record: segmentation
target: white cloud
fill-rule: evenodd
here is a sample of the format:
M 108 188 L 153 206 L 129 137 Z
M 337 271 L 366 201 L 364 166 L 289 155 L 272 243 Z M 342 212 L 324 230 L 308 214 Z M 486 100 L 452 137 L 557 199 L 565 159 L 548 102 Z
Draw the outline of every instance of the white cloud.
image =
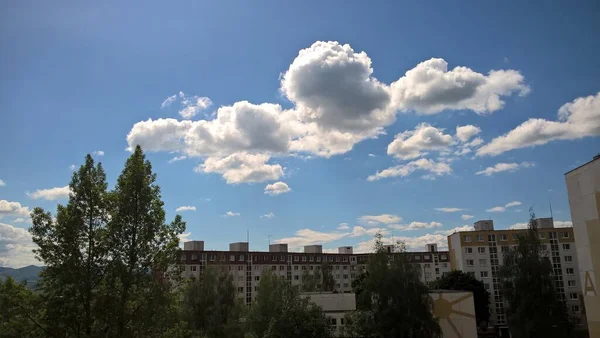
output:
M 481 129 L 479 127 L 471 125 L 466 125 L 464 126 L 457 126 L 456 129 L 456 137 L 462 142 L 466 142 L 474 136 L 480 133 Z
M 398 224 L 390 225 L 389 227 L 393 229 L 404 231 L 417 230 L 441 227 L 443 226 L 443 224 L 438 222 L 422 222 L 414 221 L 407 225 Z
M 13 202 L 5 200 L 0 200 L 0 218 L 4 216 L 29 216 L 30 212 L 29 208 L 21 205 L 19 202 Z
M 242 214 L 235 212 L 229 211 L 227 212 L 222 216 L 227 217 L 234 217 L 239 216 Z
M 76 170 L 76 166 L 73 164 L 69 166 L 69 170 L 71 171 L 75 171 Z
M 271 196 L 274 196 L 290 192 L 291 190 L 288 185 L 284 182 L 279 181 L 272 184 L 268 184 L 265 188 L 263 193 Z
M 382 235 L 386 235 L 390 233 L 389 230 L 378 228 L 370 228 L 368 229 L 361 226 L 354 226 L 350 235 L 350 237 L 372 236 L 374 236 L 378 233 L 381 233 Z
M 172 158 L 167 162 L 170 163 L 171 163 L 183 160 L 187 158 L 187 156 L 183 155 L 179 156 L 176 156 Z
M 475 216 L 467 214 L 463 214 L 462 216 L 461 214 L 461 219 L 464 220 L 472 219 Z
M 519 164 L 517 163 L 498 163 L 491 167 L 487 167 L 486 169 L 476 172 L 476 175 L 482 175 L 491 176 L 497 173 L 509 171 L 507 172 L 513 172 L 519 170 L 517 169 L 534 167 L 536 163 L 532 162 L 523 162 Z
M 600 135 L 600 92 L 595 95 L 578 98 L 571 102 L 565 104 L 558 110 L 558 121 L 550 121 L 545 119 L 535 118 L 531 118 L 507 133 L 501 136 L 495 138 L 490 142 L 478 149 L 477 154 L 479 156 L 489 155 L 494 156 L 515 149 L 543 145 L 549 142 L 557 140 L 573 140 L 587 137 Z
M 180 103 L 180 107 L 179 114 L 185 119 L 189 119 L 193 117 L 198 113 L 206 109 L 212 105 L 212 101 L 207 97 L 193 96 L 187 95 L 183 92 L 180 91 L 178 94 L 173 95 L 166 98 L 161 105 L 161 109 L 169 106 L 179 99 Z
M 51 201 L 59 199 L 64 199 L 69 197 L 70 191 L 69 185 L 62 187 L 58 187 L 47 189 L 41 189 L 37 190 L 32 193 L 27 193 L 28 196 L 33 199 L 43 199 Z
M 279 104 L 264 103 L 258 105 L 243 101 L 220 107 L 209 117 L 197 121 L 169 119 L 150 120 L 137 122 L 126 136 L 130 151 L 139 144 L 148 152 L 175 152 L 188 157 L 201 157 L 205 162 L 222 160 L 234 156 L 257 156 L 268 159 L 289 156 L 313 156 L 328 157 L 349 152 L 359 142 L 382 135 L 385 127 L 395 122 L 398 109 L 429 113 L 442 109 L 474 109 L 478 112 L 488 112 L 499 108 L 503 102 L 499 99 L 516 91 L 525 91 L 521 75 L 515 71 L 493 71 L 488 75 L 478 74 L 463 66 L 448 72 L 444 71 L 438 66 L 446 62 L 438 58 L 420 64 L 391 86 L 380 82 L 372 76 L 371 60 L 365 52 L 355 52 L 349 45 L 318 41 L 309 47 L 301 50 L 281 77 L 280 92 L 294 104 L 286 111 Z M 185 104 L 203 108 L 209 103 L 179 92 L 175 98 L 171 97 L 166 100 L 165 105 L 171 104 L 178 98 Z M 228 183 L 254 182 L 258 180 L 230 179 L 226 178 Z M 280 171 L 278 163 L 273 167 L 269 177 L 277 176 Z M 226 176 L 226 170 L 215 170 L 220 174 Z M 186 118 L 193 114 L 184 112 Z
M 31 219 L 29 218 L 26 219 L 26 218 L 19 217 L 19 218 L 14 219 L 12 223 L 30 223 L 31 221 Z
M 530 89 L 524 83 L 524 77 L 516 70 L 492 70 L 486 75 L 474 71 L 466 67 L 457 67 L 449 71 L 447 61 L 433 58 L 419 64 L 414 68 L 406 72 L 405 76 L 391 84 L 393 105 L 403 110 L 411 110 L 421 114 L 435 114 L 445 110 L 471 110 L 479 114 L 491 113 L 502 108 L 504 103 L 502 98 L 517 93 L 522 96 L 527 94 Z
M 453 137 L 451 135 L 443 133 L 443 129 L 439 129 L 430 125 L 425 123 L 421 123 L 412 131 L 406 131 L 396 135 L 394 140 L 388 145 L 387 154 L 402 160 L 408 160 L 417 158 L 427 154 L 428 151 L 439 151 L 447 149 L 454 143 Z
M 196 207 L 194 206 L 181 206 L 176 209 L 176 212 L 191 211 L 196 211 Z
M 421 158 L 421 159 L 407 163 L 407 164 L 391 167 L 378 172 L 374 175 L 369 176 L 367 180 L 370 181 L 375 181 L 383 178 L 398 177 L 398 176 L 403 177 L 407 176 L 418 170 L 425 171 L 436 176 L 440 176 L 448 174 L 452 172 L 451 167 L 446 163 L 433 161 L 433 160 Z
M 337 230 L 348 230 L 349 228 L 349 227 L 348 223 L 340 223 L 338 227 L 337 226 Z
M 435 208 L 436 211 L 439 211 L 447 213 L 450 213 L 462 211 L 465 209 L 457 208 L 447 207 L 443 207 L 441 208 Z
M 104 151 L 100 150 L 96 150 L 98 151 L 94 151 L 93 150 L 92 155 L 97 156 L 103 156 L 105 155 Z
M 4 181 L 0 179 L 0 187 L 6 186 L 5 182 Z
M 447 249 L 447 237 L 442 234 L 426 234 L 424 235 L 415 237 L 401 236 L 387 237 L 383 237 L 382 240 L 383 244 L 394 244 L 398 241 L 401 241 L 405 243 L 407 248 L 411 251 L 424 251 L 426 244 L 438 244 L 438 249 L 441 250 Z M 366 253 L 373 252 L 374 238 L 366 241 L 358 243 L 354 248 L 354 253 Z
M 276 217 L 274 213 L 272 212 L 270 212 L 265 214 L 259 217 L 262 218 L 260 219 L 265 218 L 269 219 L 274 218 Z
M 36 260 L 32 251 L 37 247 L 33 242 L 29 233 L 26 229 L 15 227 L 9 224 L 0 223 L 0 266 L 5 266 L 15 268 L 19 268 L 24 266 L 36 264 L 39 266 L 40 262 Z
M 523 204 L 519 201 L 513 201 L 508 203 L 504 206 L 506 207 L 509 208 L 507 207 L 512 207 L 521 205 Z
M 498 207 L 494 207 L 486 210 L 486 212 L 503 212 L 507 209 L 506 208 L 501 206 L 496 206 Z
M 205 173 L 217 173 L 221 174 L 228 184 L 234 184 L 254 182 L 262 182 L 270 180 L 276 180 L 283 176 L 283 169 L 281 165 L 277 164 L 267 164 L 266 162 L 270 160 L 270 155 L 261 154 L 235 153 L 224 158 L 208 157 L 202 164 L 195 168 L 196 171 L 201 171 Z
M 516 223 L 512 225 L 508 228 L 513 230 L 516 229 L 527 229 L 528 227 L 528 223 Z
M 559 228 L 568 227 L 572 227 L 573 225 L 571 221 L 554 221 L 554 226 Z
M 368 156 L 371 157 L 376 157 L 376 155 L 371 153 L 369 153 Z
M 177 94 L 167 97 L 163 102 L 162 101 L 161 108 L 164 108 L 171 105 L 171 104 L 177 100 Z
M 397 223 L 402 221 L 402 218 L 396 215 L 390 214 L 382 214 L 378 215 L 369 215 L 359 216 L 358 221 L 364 224 L 370 225 L 385 224 L 392 224 Z
M 464 226 L 456 227 L 451 229 L 445 230 L 439 230 L 434 233 L 438 234 L 442 234 L 446 236 L 448 236 L 452 234 L 457 232 L 472 231 L 474 230 L 474 227 L 471 225 L 462 225 Z
M 298 250 L 302 248 L 307 245 L 312 245 L 329 243 L 349 236 L 349 232 L 322 232 L 316 231 L 309 229 L 302 229 L 297 231 L 293 237 L 282 238 L 274 241 L 276 243 L 283 243 L 288 244 L 290 251 Z

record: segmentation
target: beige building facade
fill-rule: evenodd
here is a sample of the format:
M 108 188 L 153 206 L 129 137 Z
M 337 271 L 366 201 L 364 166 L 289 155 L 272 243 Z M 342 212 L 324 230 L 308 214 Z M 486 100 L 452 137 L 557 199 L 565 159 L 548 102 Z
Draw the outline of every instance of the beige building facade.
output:
M 591 161 L 577 168 L 566 173 L 565 177 L 573 226 L 577 249 L 580 279 L 582 283 L 583 298 L 585 307 L 585 313 L 591 338 L 600 338 L 600 299 L 599 295 L 600 277 L 600 171 L 600 154 Z

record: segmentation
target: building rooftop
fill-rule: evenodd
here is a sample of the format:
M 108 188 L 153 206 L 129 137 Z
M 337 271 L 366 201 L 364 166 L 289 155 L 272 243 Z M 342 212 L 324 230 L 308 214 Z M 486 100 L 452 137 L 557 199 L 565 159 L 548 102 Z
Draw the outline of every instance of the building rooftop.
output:
M 566 175 L 589 164 L 598 160 L 600 160 L 600 154 L 598 154 L 594 156 L 592 160 L 581 165 L 577 167 L 566 172 L 564 175 Z

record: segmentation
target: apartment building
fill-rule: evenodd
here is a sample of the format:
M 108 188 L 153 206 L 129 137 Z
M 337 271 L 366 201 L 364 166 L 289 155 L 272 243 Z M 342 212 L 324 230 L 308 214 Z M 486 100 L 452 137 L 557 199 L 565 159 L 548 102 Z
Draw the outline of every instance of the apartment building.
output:
M 302 275 L 306 270 L 310 275 L 321 269 L 322 264 L 327 263 L 332 266 L 332 274 L 336 283 L 336 291 L 349 294 L 352 290 L 351 282 L 365 269 L 369 254 L 354 254 L 352 247 L 347 246 L 338 248 L 338 253 L 323 253 L 321 245 L 304 246 L 304 252 L 289 252 L 287 244 L 271 244 L 268 252 L 249 251 L 248 243 L 244 242 L 230 244 L 229 251 L 220 251 L 204 250 L 204 241 L 192 241 L 184 243 L 184 248 L 180 255 L 180 269 L 184 277 L 188 278 L 197 277 L 210 265 L 232 274 L 240 298 L 245 298 L 246 303 L 250 304 L 256 295 L 261 275 L 264 271 L 268 270 L 295 285 L 300 285 L 302 281 Z M 450 271 L 450 258 L 447 251 L 437 251 L 437 244 L 428 244 L 426 251 L 420 252 L 396 253 L 391 246 L 387 249 L 391 260 L 401 255 L 407 255 L 409 261 L 420 266 L 422 272 L 422 279 L 425 283 L 434 281 Z
M 566 173 L 565 177 L 576 244 L 579 268 L 579 275 L 582 282 L 583 298 L 585 307 L 585 311 L 589 332 L 591 338 L 600 338 L 600 300 L 598 287 L 600 280 L 600 155 L 596 155 L 593 160 Z
M 458 232 L 448 236 L 448 240 L 451 268 L 464 271 L 473 275 L 484 283 L 491 296 L 490 302 L 491 324 L 501 328 L 507 325 L 504 303 L 500 290 L 499 268 L 503 263 L 503 254 L 518 244 L 518 237 L 526 233 L 527 229 L 515 230 L 495 230 L 493 220 L 482 220 L 474 223 L 475 231 Z M 543 248 L 552 262 L 556 286 L 560 297 L 565 303 L 573 318 L 581 318 L 581 303 L 580 299 L 581 289 L 580 279 L 577 262 L 577 251 L 572 228 L 555 228 L 552 218 L 540 218 L 536 220 L 539 231 L 539 235 Z

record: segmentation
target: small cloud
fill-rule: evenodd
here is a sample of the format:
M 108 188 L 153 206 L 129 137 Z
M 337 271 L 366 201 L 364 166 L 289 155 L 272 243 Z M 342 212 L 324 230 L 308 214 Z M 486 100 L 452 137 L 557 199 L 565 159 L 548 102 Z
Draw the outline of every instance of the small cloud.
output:
M 73 163 L 72 165 L 69 166 L 69 170 L 71 171 L 75 171 L 76 167 Z
M 70 190 L 69 186 L 65 186 L 63 187 L 58 187 L 47 189 L 41 189 L 37 190 L 32 193 L 27 193 L 28 196 L 33 199 L 43 199 L 51 201 L 59 199 L 69 198 Z
M 459 208 L 443 207 L 441 208 L 435 208 L 436 211 L 439 211 L 447 213 L 451 213 L 456 212 L 463 211 L 464 209 Z
M 20 217 L 13 220 L 13 223 L 29 223 L 31 222 L 29 218 L 27 219 Z
M 494 207 L 486 210 L 486 212 L 504 212 L 506 210 L 505 207 L 497 206 L 498 207 Z
M 168 163 L 172 163 L 174 162 L 183 160 L 187 158 L 187 156 L 183 155 L 181 156 L 176 156 L 169 160 Z
M 535 162 L 523 162 L 519 164 L 517 163 L 498 163 L 491 167 L 488 167 L 483 170 L 476 172 L 476 175 L 480 175 L 491 176 L 497 173 L 504 172 L 513 172 L 518 170 L 522 168 L 528 168 L 535 167 Z
M 506 209 L 511 207 L 518 206 L 522 204 L 520 201 L 512 201 L 503 206 L 498 206 L 485 210 L 488 212 L 502 212 L 506 211 Z
M 338 227 L 337 226 L 337 230 L 348 230 L 349 228 L 349 227 L 348 223 L 340 223 Z
M 279 181 L 275 183 L 267 185 L 264 190 L 264 194 L 271 195 L 269 196 L 274 196 L 290 192 L 291 190 L 288 185 L 284 182 Z
M 194 206 L 181 206 L 176 209 L 176 212 L 191 211 L 196 211 L 196 207 Z
M 234 217 L 239 216 L 242 214 L 235 212 L 230 211 L 226 212 L 223 216 L 224 217 Z
M 191 232 L 186 232 L 188 233 L 183 233 L 178 235 L 180 246 L 181 247 L 183 248 L 183 244 L 188 241 L 189 241 L 191 236 Z
M 508 203 L 504 206 L 508 208 L 509 207 L 518 206 L 522 204 L 520 201 L 513 201 Z
M 384 224 L 391 224 L 398 223 L 402 221 L 402 218 L 396 215 L 388 214 L 381 214 L 379 215 L 368 215 L 360 216 L 358 219 L 361 223 L 373 226 L 379 224 L 383 223 Z
M 262 218 L 260 219 L 265 218 L 269 219 L 274 218 L 276 217 L 274 213 L 272 212 L 270 212 L 265 214 L 259 217 Z
M 461 219 L 464 220 L 472 219 L 475 216 L 467 214 L 463 214 L 462 216 L 461 214 Z
M 434 228 L 443 226 L 443 224 L 438 222 L 420 222 L 414 221 L 407 225 L 399 224 L 393 224 L 388 227 L 397 230 L 406 231 L 417 230 Z
M 522 212 L 522 209 L 515 209 L 515 212 Z
M 0 187 L 6 186 L 5 182 L 4 181 L 0 179 Z
M 371 153 L 369 153 L 368 156 L 371 157 L 376 157 L 376 155 Z
M 100 150 L 96 150 L 98 151 L 94 151 L 93 150 L 92 155 L 97 156 L 103 156 L 105 155 L 104 151 Z
M 503 59 L 504 63 L 509 63 L 509 61 L 508 57 L 504 57 Z
M 161 105 L 161 108 L 164 108 L 170 105 L 177 99 L 177 94 L 170 96 L 165 99 Z

